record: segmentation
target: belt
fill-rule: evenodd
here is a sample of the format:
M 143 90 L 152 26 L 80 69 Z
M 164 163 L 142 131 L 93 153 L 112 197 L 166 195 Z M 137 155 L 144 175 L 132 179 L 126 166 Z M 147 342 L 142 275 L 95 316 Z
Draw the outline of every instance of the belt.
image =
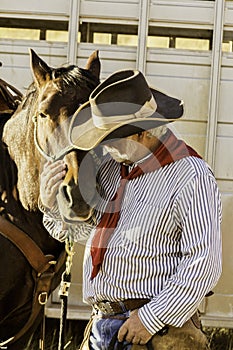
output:
M 96 311 L 100 311 L 104 314 L 113 315 L 127 312 L 128 311 L 136 309 L 141 307 L 150 301 L 150 299 L 129 299 L 118 301 L 113 302 L 107 301 L 101 301 L 94 304 L 93 303 L 93 307 Z

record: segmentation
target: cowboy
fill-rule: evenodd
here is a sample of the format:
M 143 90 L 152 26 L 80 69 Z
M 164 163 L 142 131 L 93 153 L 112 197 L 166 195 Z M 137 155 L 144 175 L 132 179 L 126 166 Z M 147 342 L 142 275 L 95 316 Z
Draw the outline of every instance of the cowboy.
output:
M 41 175 L 41 209 L 44 213 L 44 225 L 53 237 L 62 241 L 68 236 L 77 241 L 87 238 L 84 260 L 83 295 L 85 302 L 93 306 L 93 314 L 88 328 L 90 332 L 87 345 L 91 349 L 106 349 L 112 346 L 115 341 L 128 350 L 132 346 L 150 346 L 154 349 L 208 349 L 208 342 L 201 328 L 198 310 L 200 303 L 216 284 L 221 274 L 221 201 L 215 178 L 210 168 L 197 152 L 177 137 L 169 128 L 167 124 L 180 118 L 183 113 L 183 106 L 181 101 L 149 87 L 143 74 L 139 71 L 123 70 L 111 75 L 93 91 L 87 104 L 81 106 L 72 121 L 70 139 L 76 148 L 88 152 L 98 149 L 97 153 L 102 155 L 96 174 L 98 186 L 98 200 L 93 209 L 92 217 L 87 222 L 65 223 L 61 215 L 56 198 L 57 190 L 66 172 L 66 163 L 62 160 L 46 164 Z

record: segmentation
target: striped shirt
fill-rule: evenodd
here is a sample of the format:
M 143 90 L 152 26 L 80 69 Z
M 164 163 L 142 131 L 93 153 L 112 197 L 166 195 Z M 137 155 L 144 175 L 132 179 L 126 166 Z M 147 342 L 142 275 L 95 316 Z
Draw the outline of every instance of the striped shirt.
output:
M 110 239 L 101 269 L 95 278 L 91 280 L 92 263 L 90 253 L 91 242 L 94 232 L 94 227 L 82 223 L 75 225 L 68 225 L 63 223 L 57 210 L 44 213 L 44 225 L 55 239 L 64 240 L 68 234 L 76 241 L 87 239 L 84 261 L 83 297 L 86 302 L 90 304 L 104 300 L 114 301 L 132 298 L 150 298 L 150 302 L 139 309 L 139 316 L 143 324 L 152 335 L 157 332 L 166 324 L 180 327 L 192 316 L 207 293 L 216 285 L 221 273 L 221 236 L 220 232 L 221 212 L 221 201 L 216 181 L 211 170 L 204 160 L 193 157 L 187 157 L 165 166 L 153 172 L 147 173 L 129 181 L 126 185 L 122 203 L 120 217 L 116 228 Z M 96 208 L 96 217 L 98 223 L 108 200 L 114 196 L 120 181 L 120 164 L 111 159 L 105 162 L 98 180 L 100 187 L 100 200 Z M 138 165 L 134 163 L 129 170 Z

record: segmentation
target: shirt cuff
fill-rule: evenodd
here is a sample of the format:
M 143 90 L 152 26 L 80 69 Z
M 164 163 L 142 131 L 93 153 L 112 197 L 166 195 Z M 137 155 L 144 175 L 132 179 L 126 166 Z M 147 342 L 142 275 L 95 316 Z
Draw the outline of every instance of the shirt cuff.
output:
M 150 302 L 148 303 L 139 309 L 138 314 L 139 317 L 144 326 L 147 330 L 147 331 L 153 335 L 160 331 L 166 324 L 164 323 L 155 315 L 151 305 L 150 306 Z
M 55 217 L 59 216 L 60 218 L 59 210 L 57 204 L 56 204 L 50 208 L 44 206 L 42 202 L 41 201 L 40 197 L 39 196 L 38 203 L 38 207 L 41 212 L 45 214 L 51 214 Z

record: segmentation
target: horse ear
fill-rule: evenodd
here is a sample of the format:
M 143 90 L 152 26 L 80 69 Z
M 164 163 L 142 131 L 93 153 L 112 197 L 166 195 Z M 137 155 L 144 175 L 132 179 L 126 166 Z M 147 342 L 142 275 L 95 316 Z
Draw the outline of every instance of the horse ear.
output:
M 33 49 L 30 49 L 31 68 L 35 79 L 39 86 L 43 84 L 46 80 L 47 75 L 51 76 L 52 69 L 37 55 Z
M 101 66 L 99 58 L 99 52 L 100 51 L 96 50 L 90 56 L 87 62 L 85 69 L 89 70 L 95 77 L 99 80 Z

